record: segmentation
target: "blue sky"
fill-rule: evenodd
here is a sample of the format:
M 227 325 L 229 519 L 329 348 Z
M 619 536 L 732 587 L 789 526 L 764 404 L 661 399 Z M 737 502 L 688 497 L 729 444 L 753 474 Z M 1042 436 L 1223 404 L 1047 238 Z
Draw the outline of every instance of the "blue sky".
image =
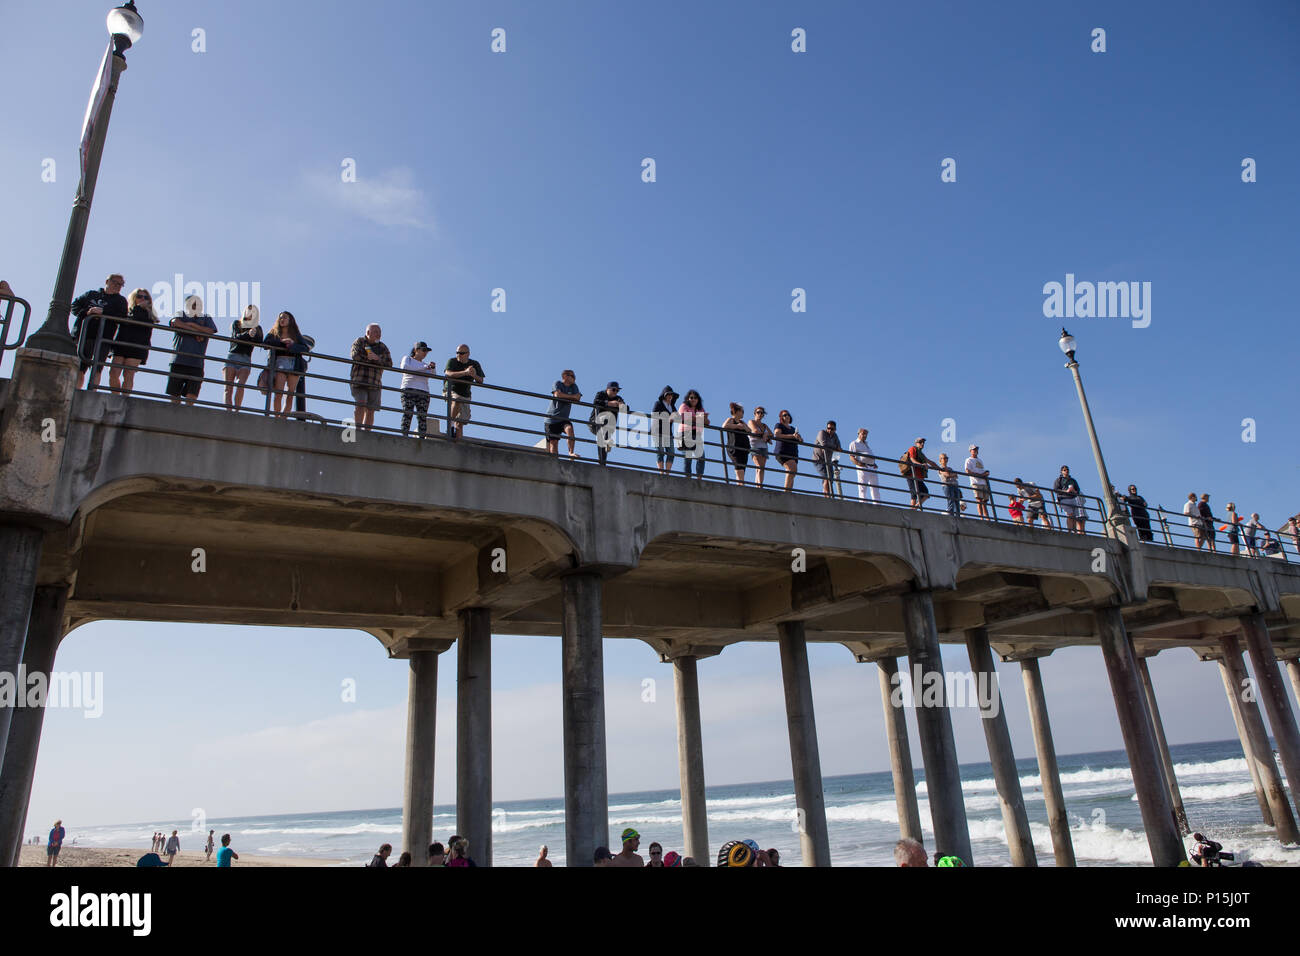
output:
M 1099 491 L 1072 384 L 1055 343 L 1060 323 L 1043 316 L 1043 283 L 1065 279 L 1151 282 L 1151 326 L 1114 318 L 1070 321 L 1112 478 L 1174 509 L 1194 489 L 1276 526 L 1300 509 L 1293 359 L 1295 300 L 1300 11 L 1293 3 L 850 4 L 404 3 L 146 3 L 146 35 L 127 57 L 83 257 L 79 291 L 120 270 L 132 287 L 172 279 L 260 282 L 263 313 L 290 308 L 323 350 L 340 353 L 368 321 L 379 321 L 395 354 L 426 338 L 440 354 L 467 340 L 494 382 L 546 391 L 559 369 L 573 366 L 586 393 L 613 377 L 645 408 L 664 384 L 699 389 L 716 412 L 729 400 L 789 408 L 804 431 L 834 416 L 844 430 L 866 424 L 878 453 L 896 455 L 919 433 L 954 454 L 977 440 L 994 474 L 1048 480 L 1067 462 L 1090 494 Z M 61 668 L 106 671 L 105 717 L 50 714 L 33 812 L 97 823 L 179 813 L 220 800 L 234 814 L 398 803 L 405 671 L 364 634 L 118 624 L 88 626 L 66 641 Z M 75 185 L 80 120 L 103 46 L 105 2 L 9 2 L 0 46 L 5 130 L 0 147 L 6 225 L 0 272 L 44 317 Z M 788 777 L 776 648 L 734 648 L 701 666 L 709 778 L 716 782 Z M 503 799 L 560 792 L 559 702 L 557 641 L 501 638 L 496 644 L 498 793 Z M 670 671 L 641 643 L 607 642 L 612 790 L 675 783 Z M 839 648 L 812 652 L 826 773 L 885 767 L 874 677 Z M 1044 662 L 1062 751 L 1121 746 L 1100 655 L 1083 649 Z M 1179 651 L 1152 663 L 1173 742 L 1232 736 L 1217 671 Z M 1007 700 L 1018 750 L 1030 750 L 1017 674 Z M 961 758 L 983 760 L 979 727 L 958 725 Z M 639 702 L 642 676 L 661 680 L 654 720 Z M 77 782 L 87 760 L 104 767 L 94 793 Z M 443 757 L 451 757 L 454 711 L 438 727 Z M 451 764 L 440 757 L 438 799 L 451 797 Z M 359 679 L 357 704 L 338 701 L 342 678 Z M 454 660 L 443 659 L 443 701 L 454 693 Z M 944 418 L 957 421 L 953 446 L 936 442 Z M 507 312 L 490 312 L 492 288 L 507 290 Z M 808 53 L 790 51 L 793 28 L 806 29 Z M 1258 182 L 1241 182 L 1242 158 L 1256 159 Z M 343 159 L 356 159 L 358 182 L 340 183 Z M 794 287 L 807 290 L 807 313 L 790 312 Z M 940 161 L 956 159 L 957 182 L 940 182 Z M 1090 51 L 1092 28 L 1106 29 L 1106 53 Z M 506 53 L 489 51 L 494 27 L 506 29 Z M 641 182 L 642 158 L 655 158 L 657 182 Z M 56 182 L 41 182 L 43 159 L 57 161 Z M 1256 421 L 1256 442 L 1242 442 L 1244 418 Z M 205 30 L 206 53 L 192 52 L 194 29 Z

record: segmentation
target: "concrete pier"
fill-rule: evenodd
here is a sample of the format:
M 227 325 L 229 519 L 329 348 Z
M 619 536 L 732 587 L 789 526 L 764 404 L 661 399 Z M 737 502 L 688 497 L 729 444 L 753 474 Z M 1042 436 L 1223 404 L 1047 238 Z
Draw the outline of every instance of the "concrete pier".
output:
M 779 643 L 793 775 L 803 866 L 827 866 L 831 865 L 823 789 L 804 626 L 804 621 L 783 621 L 778 624 Z
M 1095 609 L 1096 626 L 1110 681 L 1144 826 L 1154 865 L 1162 867 L 1175 867 L 1187 857 L 1173 814 L 1156 745 L 1154 731 L 1133 648 L 1118 607 L 1108 606 Z
M 879 681 L 886 737 L 888 744 L 901 838 L 924 842 L 920 820 L 915 778 L 912 764 L 906 719 L 906 708 L 902 706 L 895 707 L 892 702 L 895 691 L 899 688 L 897 661 L 895 657 L 883 657 L 876 662 Z
M 408 707 L 402 833 L 402 850 L 411 853 L 413 866 L 426 866 L 429 846 L 433 838 L 434 771 L 438 664 L 438 656 L 448 645 L 444 642 L 427 642 L 438 647 L 412 647 L 409 652 Z
M 913 679 L 913 693 L 925 771 L 925 779 L 935 836 L 935 849 L 940 855 L 958 855 L 967 866 L 973 865 L 968 825 L 964 804 L 952 725 L 944 684 L 944 675 L 931 594 L 927 591 L 909 591 L 902 595 L 903 625 Z M 923 699 L 923 688 L 937 679 L 939 701 L 936 706 L 926 706 Z M 918 684 L 915 679 L 919 667 L 922 683 Z
M 22 659 L 36 583 L 36 575 L 42 551 L 43 532 L 36 528 L 4 524 L 0 528 L 0 594 L 0 673 L 16 675 Z M 0 707 L 0 773 L 5 767 L 5 750 L 14 707 Z
M 1055 860 L 1057 867 L 1074 867 L 1076 863 L 1064 799 L 1038 658 L 1031 657 L 1020 660 L 1022 679 L 1025 689 L 1031 726 L 1033 734 L 1049 827 L 1052 837 Z
M 1255 613 L 1240 617 L 1260 699 L 1268 715 L 1274 739 L 1287 781 L 1290 785 L 1292 801 L 1300 809 L 1300 733 L 1286 691 L 1263 614 Z
M 468 840 L 470 857 L 480 866 L 492 866 L 492 720 L 491 697 L 491 611 L 486 608 L 471 608 L 459 612 L 463 632 L 457 643 L 457 767 L 456 792 L 457 832 Z
M 1300 706 L 1300 661 L 1296 658 L 1288 658 L 1285 663 L 1292 687 L 1293 693 L 1296 699 L 1297 705 Z
M 1003 707 L 987 630 L 981 627 L 966 630 L 968 654 L 972 670 L 981 686 L 990 689 L 990 708 L 981 710 L 981 720 L 997 789 L 1002 816 L 1013 866 L 1037 867 L 1037 862 L 1009 731 Z
M 9 728 L 5 770 L 0 775 L 0 864 L 16 867 L 22 842 L 37 758 L 45 710 L 43 706 L 15 708 Z M 22 660 L 23 669 L 28 677 L 39 672 L 48 676 L 53 668 L 57 648 L 63 633 L 64 608 L 69 588 L 65 586 L 36 588 L 31 610 Z
M 563 722 L 565 795 L 566 863 L 570 866 L 593 866 L 595 847 L 609 845 L 607 770 L 602 633 L 602 578 L 594 571 L 576 571 L 563 577 L 562 616 Z
M 1221 641 L 1223 655 L 1219 662 L 1225 687 L 1240 717 L 1245 740 L 1243 750 L 1260 782 L 1260 792 L 1266 807 L 1265 822 L 1275 827 L 1279 840 L 1284 843 L 1297 842 L 1296 824 L 1273 755 L 1261 714 L 1253 695 L 1244 695 L 1243 690 L 1250 686 L 1238 641 L 1231 636 Z
M 1138 661 L 1138 668 L 1151 716 L 1153 728 L 1172 810 L 1181 833 L 1186 834 L 1191 832 L 1188 822 L 1161 718 L 1146 657 L 1140 657 Z
M 685 854 L 704 866 L 710 861 L 699 694 L 696 657 L 687 655 L 673 659 L 680 783 Z

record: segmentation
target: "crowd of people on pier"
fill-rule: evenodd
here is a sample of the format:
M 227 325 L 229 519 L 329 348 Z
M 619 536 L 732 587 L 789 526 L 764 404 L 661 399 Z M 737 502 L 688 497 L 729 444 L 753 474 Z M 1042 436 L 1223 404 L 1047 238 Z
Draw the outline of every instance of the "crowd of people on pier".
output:
M 952 461 L 945 452 L 935 461 L 926 454 L 926 438 L 919 435 L 899 458 L 876 455 L 862 426 L 845 446 L 835 420 L 828 420 L 809 442 L 800 431 L 788 409 L 780 409 L 772 426 L 761 404 L 748 417 L 741 403 L 728 402 L 726 417 L 715 427 L 700 390 L 688 389 L 682 397 L 670 384 L 659 391 L 648 414 L 635 417 L 649 428 L 643 446 L 654 455 L 656 470 L 667 477 L 680 456 L 685 477 L 704 478 L 708 429 L 715 429 L 729 480 L 764 488 L 767 470 L 775 466 L 784 490 L 792 491 L 805 448 L 826 497 L 844 493 L 839 455 L 845 454 L 856 472 L 857 498 L 870 503 L 881 502 L 881 471 L 897 466 L 912 509 L 923 510 L 937 481 L 947 513 L 997 521 L 997 498 L 1003 497 L 1011 523 L 1055 529 L 1054 512 L 1063 530 L 1084 535 L 1089 518 L 1104 519 L 1103 506 L 1090 505 L 1079 483 L 1065 464 L 1048 490 L 1017 476 L 996 495 L 978 444 L 970 444 L 965 461 Z M 430 382 L 440 381 L 447 406 L 447 437 L 460 440 L 472 418 L 473 386 L 485 381 L 483 366 L 462 343 L 446 361 L 432 360 L 429 343 L 417 340 L 396 363 L 378 324 L 370 323 L 350 345 L 348 378 L 355 428 L 369 432 L 382 405 L 385 371 L 400 372 L 401 435 L 429 436 Z M 253 386 L 267 394 L 267 413 L 281 417 L 306 414 L 306 371 L 316 344 L 288 311 L 281 311 L 264 333 L 257 305 L 249 305 L 230 326 L 223 368 L 225 408 L 241 410 L 249 377 L 259 369 Z M 147 359 L 157 319 L 149 291 L 138 287 L 124 298 L 125 277 L 113 272 L 99 289 L 87 291 L 71 304 L 81 364 L 80 386 L 89 372 L 93 388 L 107 367 L 110 390 L 131 393 L 137 370 Z M 542 446 L 558 457 L 562 442 L 570 459 L 579 459 L 574 406 L 584 403 L 599 463 L 606 464 L 633 412 L 617 380 L 611 380 L 586 403 L 574 369 L 563 369 L 549 391 L 550 402 L 542 416 Z M 1208 494 L 1190 494 L 1183 510 L 1195 547 L 1216 551 L 1220 533 L 1232 555 L 1284 558 L 1280 537 L 1287 535 L 1300 553 L 1300 512 L 1273 531 L 1255 513 L 1245 520 L 1230 501 L 1223 516 L 1214 516 Z M 198 295 L 189 295 L 169 326 L 174 336 L 165 392 L 172 402 L 194 404 L 202 390 L 207 349 L 218 330 Z M 1130 484 L 1123 495 L 1112 487 L 1108 491 L 1143 541 L 1154 542 L 1153 519 L 1171 542 L 1168 521 Z

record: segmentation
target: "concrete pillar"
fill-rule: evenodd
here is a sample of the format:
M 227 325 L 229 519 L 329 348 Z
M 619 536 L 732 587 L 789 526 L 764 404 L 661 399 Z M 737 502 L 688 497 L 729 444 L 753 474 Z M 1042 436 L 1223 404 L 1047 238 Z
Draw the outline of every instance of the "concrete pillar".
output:
M 42 706 L 15 708 L 9 728 L 5 772 L 0 775 L 0 864 L 16 867 L 21 848 L 45 709 L 42 701 Z M 63 635 L 63 616 L 68 590 L 66 586 L 35 588 L 22 661 L 22 671 L 29 676 L 36 673 L 48 675 L 52 670 L 57 647 Z
M 468 840 L 470 857 L 480 866 L 492 866 L 492 723 L 491 700 L 491 613 L 489 608 L 473 608 L 460 611 L 461 634 L 457 650 L 458 671 L 457 688 L 457 763 L 456 796 L 457 832 Z
M 1292 800 L 1300 807 L 1300 733 L 1285 688 L 1262 613 L 1254 613 L 1241 616 L 1247 647 L 1255 677 L 1259 697 L 1264 704 L 1285 775 L 1291 789 Z
M 566 857 L 567 866 L 593 866 L 596 846 L 609 846 L 607 776 L 602 631 L 602 580 L 597 572 L 579 571 L 563 577 L 563 608 L 562 639 Z
M 987 631 L 983 626 L 966 631 L 968 655 L 981 697 L 981 720 L 997 789 L 1002 816 L 1013 867 L 1037 867 L 1037 861 L 1017 770 L 1013 748 L 998 686 L 994 662 Z
M 1162 765 L 1162 769 L 1172 810 L 1181 834 L 1186 834 L 1191 832 L 1187 819 L 1159 711 L 1147 660 L 1144 656 L 1138 659 L 1139 672 L 1150 713 L 1156 742 Z
M 707 865 L 711 858 L 708 836 L 705 785 L 697 667 L 697 658 L 693 656 L 682 656 L 673 659 L 677 722 L 677 734 L 685 855 L 693 858 L 701 865 Z
M 402 850 L 411 853 L 413 866 L 426 866 L 429 846 L 433 839 L 435 731 L 436 723 L 438 656 L 446 644 L 436 649 L 411 649 L 409 654 L 408 710 L 402 832 Z
M 799 815 L 800 842 L 804 866 L 830 866 L 829 841 L 822 779 L 804 627 L 803 621 L 785 621 L 778 624 L 779 642 L 797 811 Z
M 1298 705 L 1300 705 L 1300 660 L 1294 658 L 1290 658 L 1285 661 L 1293 692 Z
M 1266 759 L 1273 764 L 1271 747 L 1262 755 L 1256 752 L 1239 697 L 1241 685 L 1237 683 L 1237 671 L 1244 680 L 1245 673 L 1236 640 L 1231 638 L 1231 650 L 1225 645 L 1224 656 L 1218 660 L 1221 676 L 1242 747 L 1243 754 L 1249 769 L 1264 823 L 1270 827 L 1276 826 L 1271 803 L 1260 767 L 1260 759 Z M 1277 776 L 1276 764 L 1272 765 L 1271 779 L 1275 780 Z M 1235 659 L 1235 665 L 1229 660 L 1229 656 Z M 1259 725 L 1262 733 L 1262 717 Z
M 33 603 L 37 572 L 43 544 L 43 532 L 35 527 L 0 525 L 0 602 L 0 673 L 16 675 L 21 662 Z M 0 773 L 5 769 L 5 752 L 14 707 L 0 706 Z M 4 844 L 0 841 L 0 853 Z
M 1114 606 L 1096 608 L 1095 613 L 1099 639 L 1110 681 L 1148 843 L 1154 865 L 1161 867 L 1175 867 L 1187 857 L 1171 807 L 1157 749 L 1153 725 L 1142 686 L 1133 646 L 1125 628 L 1120 609 Z
M 912 764 L 906 719 L 905 706 L 893 706 L 894 694 L 900 687 L 896 657 L 886 657 L 878 660 L 877 665 L 886 735 L 889 748 L 893 781 L 901 838 L 924 842 L 920 822 L 915 778 Z
M 1038 658 L 1026 658 L 1020 662 L 1023 682 L 1025 689 L 1048 821 L 1053 843 L 1055 862 L 1058 867 L 1076 867 L 1067 811 L 1065 805 Z
M 950 714 L 945 695 L 944 674 L 931 595 L 928 591 L 914 591 L 902 594 L 903 623 L 913 681 L 913 693 L 925 771 L 925 780 L 935 836 L 935 850 L 941 855 L 957 855 L 967 866 L 974 865 Z

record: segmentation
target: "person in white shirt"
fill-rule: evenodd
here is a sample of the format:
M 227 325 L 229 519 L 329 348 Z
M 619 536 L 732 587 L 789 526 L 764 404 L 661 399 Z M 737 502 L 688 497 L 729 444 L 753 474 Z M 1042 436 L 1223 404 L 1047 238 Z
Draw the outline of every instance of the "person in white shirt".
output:
M 990 473 L 985 467 L 979 455 L 979 446 L 972 443 L 969 447 L 969 456 L 965 462 L 964 469 L 969 478 L 970 484 L 980 516 L 987 519 L 991 517 L 996 521 L 996 508 L 991 494 L 988 478 Z
M 867 440 L 868 429 L 859 427 L 856 439 L 850 443 L 848 451 L 857 468 L 859 498 L 864 501 L 869 498 L 874 503 L 879 503 L 879 497 L 877 475 L 878 466 Z
M 413 346 L 409 354 L 402 358 L 400 367 L 403 372 L 401 383 L 401 397 L 403 412 L 401 423 L 402 435 L 407 437 L 413 416 L 416 420 L 418 437 L 425 438 L 427 430 L 427 414 L 430 402 L 429 374 L 436 371 L 436 366 L 426 361 L 431 349 L 421 340 Z
M 1184 505 L 1183 512 L 1187 516 L 1189 526 L 1193 533 L 1198 550 L 1202 547 L 1204 540 L 1203 523 L 1200 517 L 1196 493 L 1189 493 L 1188 500 Z

